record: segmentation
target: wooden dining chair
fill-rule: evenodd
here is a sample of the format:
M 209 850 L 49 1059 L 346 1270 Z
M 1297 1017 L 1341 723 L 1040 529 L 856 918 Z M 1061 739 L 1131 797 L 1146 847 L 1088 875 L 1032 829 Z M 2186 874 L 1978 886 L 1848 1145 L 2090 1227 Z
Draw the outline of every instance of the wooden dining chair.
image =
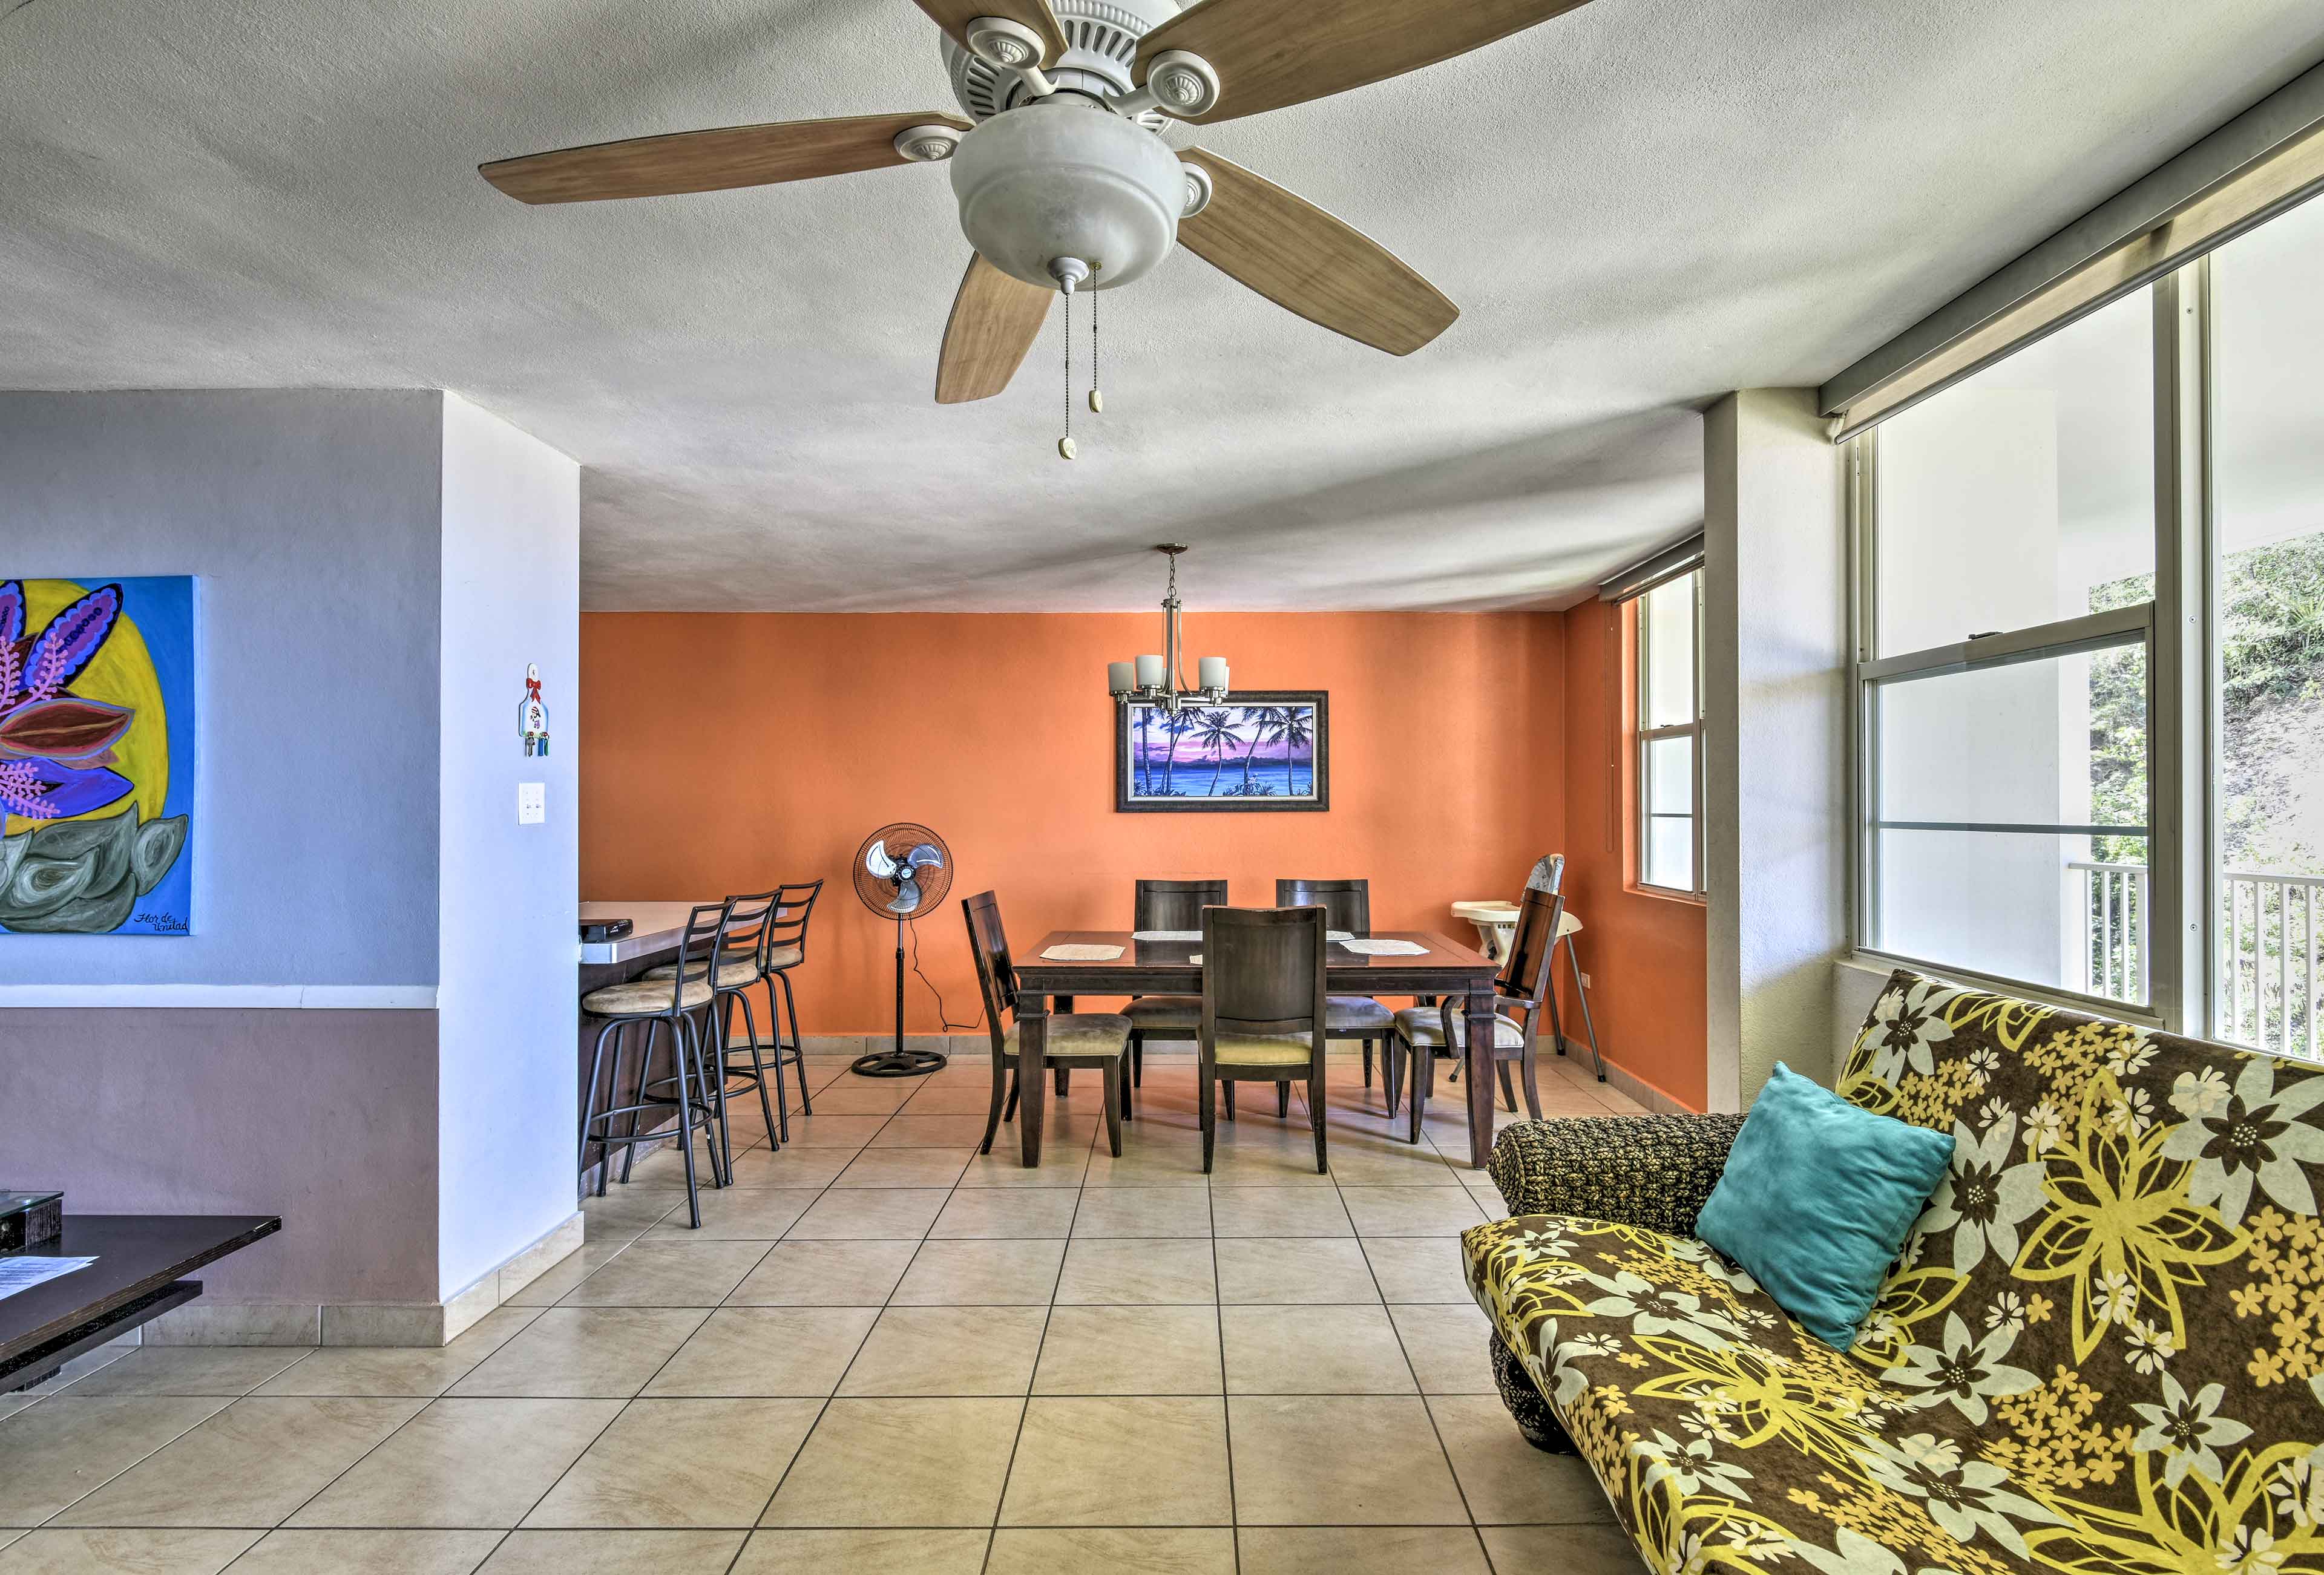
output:
M 1277 907 L 1319 905 L 1325 908 L 1328 930 L 1345 931 L 1360 938 L 1370 931 L 1368 880 L 1278 880 L 1275 885 Z M 1329 1033 L 1333 1037 L 1361 1039 L 1363 1086 L 1372 1085 L 1374 1042 L 1389 1037 L 1392 1013 L 1381 1002 L 1366 996 L 1334 996 L 1328 999 Z
M 1579 962 L 1577 936 L 1582 926 L 1570 907 L 1562 908 L 1552 950 L 1563 949 L 1570 967 L 1575 1001 L 1580 1010 L 1587 1041 L 1591 1051 L 1596 1079 L 1601 1083 L 1608 1080 L 1589 1002 L 1588 980 Z M 1528 879 L 1527 889 L 1560 892 L 1565 863 L 1564 856 L 1554 853 L 1539 859 Z M 1561 1057 L 1568 1053 L 1560 1023 L 1554 1034 L 1554 1048 Z M 1550 969 L 1552 1018 L 1555 1020 L 1554 963 Z
M 1230 898 L 1227 880 L 1176 880 L 1140 879 L 1135 882 L 1133 927 L 1138 932 L 1193 932 L 1200 930 L 1204 908 L 1228 904 Z M 1201 1003 L 1199 995 L 1156 995 L 1132 998 L 1123 1009 L 1131 1023 L 1130 1065 L 1132 1086 L 1142 1086 L 1142 1049 L 1147 1035 L 1166 1038 L 1193 1037 L 1199 1023 Z
M 991 1046 L 992 1082 L 988 1121 L 978 1152 L 989 1155 L 1007 1104 L 1012 1114 L 1017 1101 L 1019 1029 L 1013 1022 L 1003 1027 L 1003 1017 L 1014 1015 L 1017 997 L 1016 976 L 994 892 L 988 890 L 963 899 L 962 905 L 977 972 Z M 1121 1120 L 1127 1091 L 1127 1059 L 1130 1020 L 1117 1014 L 1057 1013 L 1047 1017 L 1045 1059 L 1050 1067 L 1094 1069 L 1102 1073 L 1109 1146 L 1114 1157 L 1121 1155 Z
M 1318 1174 L 1327 1173 L 1325 1064 L 1329 1014 L 1325 982 L 1326 919 L 1323 907 L 1313 905 L 1292 908 L 1250 909 L 1214 907 L 1204 910 L 1202 1008 L 1199 1027 L 1199 1105 L 1204 1174 L 1212 1170 L 1217 1122 L 1217 1087 L 1222 1082 L 1305 1080 Z
M 1548 1011 L 1554 1035 L 1559 1031 L 1551 969 L 1563 900 L 1562 892 L 1535 889 L 1525 891 L 1514 937 L 1494 988 L 1497 995 L 1493 1055 L 1503 1096 L 1513 1111 L 1517 1102 L 1509 1071 L 1512 1062 L 1519 1067 L 1527 1112 L 1536 1120 L 1542 1115 L 1536 1076 L 1536 1043 L 1543 1011 Z M 1409 1141 L 1419 1143 L 1425 1100 L 1433 1082 L 1434 1057 L 1443 1048 L 1458 1056 L 1465 1052 L 1466 1001 L 1450 996 L 1437 1005 L 1408 1008 L 1395 1014 L 1388 1041 L 1386 1075 L 1388 1110 L 1393 1115 L 1401 1089 L 1409 1104 Z

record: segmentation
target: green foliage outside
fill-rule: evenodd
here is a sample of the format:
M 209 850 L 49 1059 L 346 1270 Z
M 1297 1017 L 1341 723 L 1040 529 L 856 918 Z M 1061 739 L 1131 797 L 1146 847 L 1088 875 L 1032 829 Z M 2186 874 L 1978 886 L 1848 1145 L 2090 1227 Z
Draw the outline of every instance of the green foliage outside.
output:
M 2228 555 L 2224 560 L 2219 792 L 2224 869 L 2324 875 L 2324 533 L 2313 533 Z M 2091 659 L 2090 738 L 2093 816 L 2095 824 L 2147 824 L 2145 662 L 2143 649 L 2128 646 L 2098 653 Z M 2113 581 L 2092 588 L 2089 610 L 2096 612 L 2152 600 L 2152 574 Z M 2101 861 L 2147 862 L 2144 838 L 2093 838 L 2093 855 Z

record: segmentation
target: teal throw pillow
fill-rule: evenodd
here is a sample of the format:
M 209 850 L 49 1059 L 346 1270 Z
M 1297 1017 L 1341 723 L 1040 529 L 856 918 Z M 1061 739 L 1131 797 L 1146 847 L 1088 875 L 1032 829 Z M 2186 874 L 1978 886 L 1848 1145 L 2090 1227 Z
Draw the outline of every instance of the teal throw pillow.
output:
M 1823 1342 L 1843 1351 L 1852 1344 L 1915 1220 L 1947 1171 L 1955 1149 L 1951 1137 L 1860 1109 L 1778 1063 L 1740 1129 L 1722 1174 L 1699 1217 L 1697 1235 L 1749 1273 L 1782 1308 Z

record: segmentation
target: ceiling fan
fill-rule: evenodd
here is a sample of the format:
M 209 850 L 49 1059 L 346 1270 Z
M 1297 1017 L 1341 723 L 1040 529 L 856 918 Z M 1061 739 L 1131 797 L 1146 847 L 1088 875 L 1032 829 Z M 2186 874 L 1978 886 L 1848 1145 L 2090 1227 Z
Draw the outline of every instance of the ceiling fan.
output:
M 1182 11 L 1170 0 L 915 0 L 945 32 L 943 51 L 956 97 L 970 119 L 934 111 L 760 124 L 643 137 L 486 162 L 479 172 L 502 192 L 532 204 L 704 192 L 948 160 L 963 230 L 974 249 L 945 328 L 935 386 L 941 404 L 983 399 L 1002 391 L 1030 347 L 1057 293 L 1119 288 L 1148 273 L 1179 243 L 1260 295 L 1319 325 L 1399 356 L 1426 345 L 1455 319 L 1459 309 L 1421 275 L 1346 224 L 1254 173 L 1199 147 L 1174 152 L 1159 134 L 1167 118 L 1208 124 L 1335 94 L 1446 60 L 1573 9 L 1585 0 L 1201 0 Z

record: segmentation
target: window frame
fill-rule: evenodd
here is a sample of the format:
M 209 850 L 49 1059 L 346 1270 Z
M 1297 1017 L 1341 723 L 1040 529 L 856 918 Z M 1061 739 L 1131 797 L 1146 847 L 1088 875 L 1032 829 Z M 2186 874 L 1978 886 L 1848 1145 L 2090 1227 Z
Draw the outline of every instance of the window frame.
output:
M 1705 603 L 1703 567 L 1698 563 L 1683 573 L 1652 584 L 1628 600 L 1637 672 L 1632 698 L 1635 708 L 1632 742 L 1636 806 L 1630 831 L 1634 844 L 1631 889 L 1640 892 L 1700 902 L 1707 899 L 1704 834 L 1707 779 L 1704 666 Z M 1651 621 L 1645 612 L 1647 597 L 1684 577 L 1691 585 L 1692 620 L 1692 721 L 1653 727 Z M 1652 743 L 1680 736 L 1693 740 L 1691 808 L 1685 816 L 1652 809 Z M 1676 887 L 1647 879 L 1654 820 L 1685 818 L 1691 822 L 1692 887 Z
M 2214 686 L 2207 683 L 2217 644 L 2209 579 L 2209 264 L 2200 259 L 2138 289 L 2151 298 L 2154 436 L 2154 597 L 2147 603 L 2015 629 L 1942 646 L 1879 657 L 1878 425 L 1845 441 L 1851 553 L 1849 773 L 1853 945 L 1857 957 L 1875 964 L 1908 966 L 2174 1032 L 2209 1034 L 2216 1029 L 2208 1001 L 2216 880 L 2209 785 L 2218 736 Z M 2135 643 L 2144 649 L 2147 714 L 2147 903 L 2142 959 L 2148 991 L 2143 1004 L 1909 954 L 1874 944 L 1880 894 L 1879 833 L 1899 827 L 1880 815 L 1878 693 L 1880 685 Z M 2072 834 L 2086 828 L 2061 825 L 2052 834 Z

